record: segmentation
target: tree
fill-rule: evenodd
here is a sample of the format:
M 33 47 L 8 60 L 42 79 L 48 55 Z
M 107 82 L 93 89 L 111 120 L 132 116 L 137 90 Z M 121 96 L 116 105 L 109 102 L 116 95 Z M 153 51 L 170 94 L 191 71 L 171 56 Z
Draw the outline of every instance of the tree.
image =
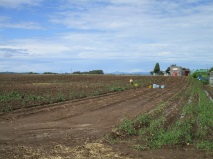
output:
M 58 73 L 50 72 L 45 72 L 42 74 L 56 74 Z
M 91 70 L 93 71 L 86 72 L 82 72 L 78 71 L 72 73 L 74 74 L 104 74 L 103 70 Z
M 166 70 L 166 73 L 170 74 L 170 68 L 169 66 Z
M 168 67 L 165 71 L 166 73 L 170 74 L 170 67 L 172 66 L 176 66 L 176 64 L 172 64 L 172 65 Z
M 89 71 L 88 74 L 104 74 L 103 70 L 91 70 L 93 71 Z
M 213 72 L 213 68 L 212 66 L 209 70 L 209 74 L 212 70 Z
M 163 71 L 159 71 L 158 74 L 159 75 L 164 75 L 164 72 Z
M 154 71 L 153 72 L 158 74 L 160 70 L 160 66 L 159 63 L 156 63 L 155 68 L 154 66 Z

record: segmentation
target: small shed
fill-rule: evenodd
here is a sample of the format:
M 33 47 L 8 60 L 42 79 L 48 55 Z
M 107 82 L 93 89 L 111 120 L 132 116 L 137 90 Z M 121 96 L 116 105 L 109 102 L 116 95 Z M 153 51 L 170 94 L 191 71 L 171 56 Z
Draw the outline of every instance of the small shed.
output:
M 213 71 L 211 71 L 210 74 L 209 82 L 211 86 L 212 85 L 213 87 Z
M 183 76 L 188 76 L 190 74 L 190 70 L 188 69 L 183 70 L 183 74 L 182 72 Z
M 170 68 L 170 72 L 171 76 L 182 76 L 183 72 L 182 67 L 178 66 L 171 66 Z

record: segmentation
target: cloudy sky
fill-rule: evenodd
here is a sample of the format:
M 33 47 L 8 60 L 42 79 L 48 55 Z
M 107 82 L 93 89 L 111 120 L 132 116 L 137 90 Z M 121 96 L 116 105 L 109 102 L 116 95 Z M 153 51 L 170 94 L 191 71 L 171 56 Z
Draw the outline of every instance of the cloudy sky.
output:
M 179 65 L 190 69 L 207 68 L 213 67 L 213 0 L 0 0 L 0 72 L 4 71 L 27 72 L 31 71 L 36 72 L 43 72 L 50 71 L 60 73 L 78 71 L 86 71 L 98 69 L 102 69 L 106 73 L 118 71 L 129 72 L 147 72 L 152 70 L 158 61 L 162 70 L 173 64 Z

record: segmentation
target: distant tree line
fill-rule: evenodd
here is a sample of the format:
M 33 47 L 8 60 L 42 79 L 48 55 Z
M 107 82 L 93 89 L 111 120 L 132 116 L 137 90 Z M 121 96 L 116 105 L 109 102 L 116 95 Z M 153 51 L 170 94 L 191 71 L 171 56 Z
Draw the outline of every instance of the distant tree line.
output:
M 0 74 L 17 74 L 14 72 L 0 72 Z
M 42 74 L 57 74 L 59 73 L 49 72 L 45 72 Z
M 50 72 L 45 72 L 41 73 L 33 72 L 24 72 L 20 73 L 14 72 L 0 72 L 0 74 L 58 74 L 60 73 Z M 74 74 L 104 74 L 103 70 L 94 70 L 86 72 L 82 72 L 78 71 L 72 73 Z M 69 73 L 63 73 L 66 74 L 71 74 Z
M 103 70 L 94 70 L 86 72 L 82 72 L 78 71 L 72 73 L 74 74 L 104 74 Z

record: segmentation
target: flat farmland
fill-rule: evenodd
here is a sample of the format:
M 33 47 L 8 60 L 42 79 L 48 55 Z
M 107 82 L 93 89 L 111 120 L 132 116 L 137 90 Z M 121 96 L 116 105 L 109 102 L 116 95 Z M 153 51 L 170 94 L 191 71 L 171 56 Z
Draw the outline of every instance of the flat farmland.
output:
M 140 87 L 143 86 L 147 86 L 153 83 L 164 80 L 164 77 L 157 78 L 134 76 L 128 76 L 98 75 L 21 75 L 15 74 L 17 75 L 1 75 L 0 82 L 0 99 L 1 103 L 0 108 L 0 112 L 8 112 L 19 109 L 30 107 L 35 107 L 41 105 L 56 103 L 70 100 L 77 99 L 105 94 L 113 92 L 126 90 L 133 88 L 129 83 L 130 78 L 134 79 L 135 83 L 138 83 Z
M 1 101 L 0 105 L 1 109 L 0 124 L 0 158 L 160 158 L 158 157 L 167 158 L 181 157 L 188 158 L 211 158 L 212 154 L 208 152 L 195 148 L 191 142 L 180 137 L 180 143 L 175 144 L 166 144 L 157 148 L 149 142 L 151 130 L 143 132 L 147 127 L 147 123 L 140 123 L 138 119 L 141 115 L 146 115 L 146 119 L 149 119 L 149 126 L 152 125 L 151 121 L 161 121 L 159 130 L 169 130 L 176 121 L 187 120 L 188 116 L 182 111 L 189 102 L 199 102 L 199 94 L 192 94 L 189 90 L 192 86 L 191 80 L 185 77 L 141 76 L 124 76 L 102 75 L 1 75 L 0 84 Z M 154 84 L 165 85 L 165 89 L 151 89 L 147 86 Z M 139 85 L 136 87 L 128 83 L 131 78 Z M 147 138 L 146 142 L 140 138 L 142 134 Z

